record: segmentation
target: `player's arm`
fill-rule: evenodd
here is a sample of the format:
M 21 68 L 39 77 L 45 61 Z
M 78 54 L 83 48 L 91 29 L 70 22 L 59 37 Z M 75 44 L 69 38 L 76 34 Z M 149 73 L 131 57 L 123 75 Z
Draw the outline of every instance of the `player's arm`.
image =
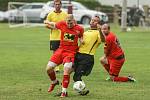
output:
M 84 46 L 85 43 L 83 39 L 84 28 L 82 26 L 78 32 L 80 33 L 78 33 L 79 35 L 79 40 L 80 44 L 83 44 Z
M 97 47 L 101 44 L 102 41 L 100 37 L 100 34 L 98 34 L 97 41 L 98 44 Z
M 105 42 L 104 47 L 104 52 L 105 56 L 108 56 L 108 49 L 106 45 L 107 45 Z
M 105 42 L 105 37 L 102 33 L 101 30 L 99 30 L 100 36 L 101 41 L 104 42 Z
M 84 45 L 85 43 L 83 39 L 83 37 L 79 38 L 79 40 L 80 44 Z
M 97 29 L 99 30 L 100 38 L 102 42 L 105 42 L 105 36 L 101 31 L 101 25 L 99 24 L 97 24 Z
M 112 44 L 111 40 L 106 39 L 106 41 L 104 45 L 104 53 L 106 57 L 110 54 L 110 49 L 112 48 L 111 45 L 112 47 L 111 42 Z
M 44 23 L 47 28 L 51 29 L 55 29 L 56 28 L 55 25 L 57 25 L 53 22 L 47 21 L 49 20 L 44 20 Z

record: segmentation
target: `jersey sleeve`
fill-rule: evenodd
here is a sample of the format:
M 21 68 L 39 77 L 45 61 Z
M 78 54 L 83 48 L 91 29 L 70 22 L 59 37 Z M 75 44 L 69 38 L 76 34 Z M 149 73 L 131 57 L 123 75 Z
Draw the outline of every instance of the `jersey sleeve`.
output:
M 46 20 L 51 21 L 51 12 L 47 15 Z

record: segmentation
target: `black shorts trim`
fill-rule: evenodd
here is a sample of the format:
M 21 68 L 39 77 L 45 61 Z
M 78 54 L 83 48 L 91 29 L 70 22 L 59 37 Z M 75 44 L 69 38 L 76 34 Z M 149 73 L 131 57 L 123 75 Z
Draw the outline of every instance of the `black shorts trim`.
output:
M 50 50 L 56 51 L 59 47 L 60 43 L 60 41 L 58 40 L 54 40 L 56 41 L 50 41 Z
M 121 55 L 117 57 L 116 56 L 116 60 L 120 60 L 125 58 L 125 55 L 123 54 Z

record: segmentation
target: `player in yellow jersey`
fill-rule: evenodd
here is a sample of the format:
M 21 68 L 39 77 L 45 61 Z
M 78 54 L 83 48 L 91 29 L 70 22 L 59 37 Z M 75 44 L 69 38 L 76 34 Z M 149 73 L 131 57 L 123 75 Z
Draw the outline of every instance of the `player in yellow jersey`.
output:
M 103 37 L 100 35 L 100 31 L 98 30 L 98 26 L 100 26 L 100 18 L 98 16 L 94 16 L 91 20 L 90 25 L 90 29 L 85 32 L 84 31 L 83 38 L 83 43 L 80 45 L 79 50 L 76 55 L 75 57 L 74 68 L 75 73 L 74 74 L 73 78 L 74 82 L 81 81 L 82 81 L 81 77 L 83 76 L 87 76 L 91 73 L 94 63 L 94 55 L 96 51 L 96 49 L 99 45 L 100 44 Z M 79 92 L 80 95 L 85 95 L 89 93 L 89 90 L 84 90 Z
M 55 7 L 54 11 L 52 11 L 48 14 L 47 19 L 48 21 L 53 22 L 58 22 L 66 19 L 67 15 L 68 15 L 65 11 L 61 10 L 61 6 L 62 6 L 61 0 L 54 0 L 54 9 Z M 50 32 L 50 50 L 54 51 L 52 52 L 54 53 L 59 46 L 60 42 L 60 30 L 56 29 L 52 29 Z M 59 72 L 59 67 L 58 65 L 55 69 L 56 72 Z

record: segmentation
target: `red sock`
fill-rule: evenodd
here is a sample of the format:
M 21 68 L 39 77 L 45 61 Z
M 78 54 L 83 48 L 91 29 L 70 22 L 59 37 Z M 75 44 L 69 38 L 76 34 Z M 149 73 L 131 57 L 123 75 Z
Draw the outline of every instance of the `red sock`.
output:
M 110 66 L 108 64 L 104 64 L 103 66 L 108 73 L 109 73 Z
M 53 71 L 49 72 L 48 73 L 49 78 L 53 81 L 56 80 L 56 77 L 54 69 Z
M 128 78 L 126 77 L 114 77 L 114 80 L 112 81 L 119 82 L 127 82 L 128 80 Z
M 63 76 L 63 80 L 62 84 L 63 88 L 67 88 L 69 84 L 70 80 L 70 76 L 69 75 L 65 75 Z

